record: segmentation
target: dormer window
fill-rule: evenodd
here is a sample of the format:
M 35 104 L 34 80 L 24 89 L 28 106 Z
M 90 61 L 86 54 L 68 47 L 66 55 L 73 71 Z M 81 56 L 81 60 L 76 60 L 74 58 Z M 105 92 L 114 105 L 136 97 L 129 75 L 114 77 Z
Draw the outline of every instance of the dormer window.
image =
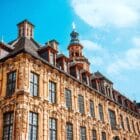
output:
M 55 65 L 54 59 L 54 55 L 51 51 L 49 56 L 50 56 L 49 60 L 50 58 L 50 63 L 53 65 Z

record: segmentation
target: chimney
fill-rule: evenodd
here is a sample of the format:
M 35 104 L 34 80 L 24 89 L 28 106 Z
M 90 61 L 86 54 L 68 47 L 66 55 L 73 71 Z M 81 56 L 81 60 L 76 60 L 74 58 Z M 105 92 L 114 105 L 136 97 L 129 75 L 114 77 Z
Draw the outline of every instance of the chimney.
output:
M 25 37 L 29 39 L 33 38 L 34 32 L 34 25 L 30 22 L 27 20 L 25 20 L 17 24 L 18 28 L 18 37 Z

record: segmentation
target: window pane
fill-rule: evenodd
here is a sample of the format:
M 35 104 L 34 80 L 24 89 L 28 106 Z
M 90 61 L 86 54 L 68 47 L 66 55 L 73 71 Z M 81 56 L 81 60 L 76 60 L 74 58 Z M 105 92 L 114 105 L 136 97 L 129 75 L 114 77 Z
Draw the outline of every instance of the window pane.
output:
M 109 110 L 110 123 L 112 129 L 116 129 L 116 119 L 115 112 L 111 110 Z
M 65 89 L 65 93 L 66 107 L 69 109 L 73 108 L 72 107 L 72 102 L 71 91 L 67 89 Z
M 49 84 L 49 99 L 50 103 L 56 103 L 56 84 L 54 82 L 50 81 Z
M 104 120 L 103 108 L 101 104 L 99 104 L 98 108 L 99 106 L 99 116 L 101 121 L 105 121 Z
M 106 133 L 104 132 L 102 132 L 102 140 L 106 140 Z
M 16 72 L 14 71 L 15 72 L 11 72 L 7 74 L 7 89 L 6 94 L 7 96 L 11 96 L 14 92 L 15 91 L 16 79 Z
M 93 101 L 90 101 L 90 114 L 93 118 L 95 116 L 94 111 L 94 105 Z
M 97 140 L 96 131 L 97 130 L 92 130 L 92 140 Z
M 84 113 L 84 100 L 83 96 L 79 95 L 78 94 L 78 99 L 79 107 L 79 111 L 80 113 Z
M 29 140 L 37 140 L 38 132 L 38 114 L 33 112 L 30 112 L 29 115 L 29 135 L 28 133 L 29 137 Z
M 3 138 L 4 140 L 8 140 L 12 139 L 13 123 L 13 113 L 11 112 L 9 113 L 4 114 L 3 119 L 4 117 L 3 124 L 4 122 L 3 129 Z
M 86 128 L 84 127 L 80 127 L 80 140 L 86 140 Z
M 38 96 L 38 92 L 39 82 L 39 76 L 36 74 L 32 72 L 30 74 L 30 95 L 33 96 Z
M 50 132 L 49 130 L 50 137 L 49 135 L 50 140 L 56 140 L 57 136 L 57 132 L 56 119 L 50 118 L 49 121 L 49 128 Z
M 73 128 L 72 124 L 68 123 L 67 122 L 66 129 L 66 140 L 73 140 Z

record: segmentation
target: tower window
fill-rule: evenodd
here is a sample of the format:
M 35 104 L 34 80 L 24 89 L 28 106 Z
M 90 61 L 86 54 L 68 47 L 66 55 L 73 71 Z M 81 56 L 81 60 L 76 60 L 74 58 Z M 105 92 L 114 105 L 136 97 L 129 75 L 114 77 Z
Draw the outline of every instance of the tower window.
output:
M 11 96 L 15 91 L 16 81 L 16 71 L 15 71 L 8 73 L 7 78 L 7 89 L 6 94 L 7 96 Z

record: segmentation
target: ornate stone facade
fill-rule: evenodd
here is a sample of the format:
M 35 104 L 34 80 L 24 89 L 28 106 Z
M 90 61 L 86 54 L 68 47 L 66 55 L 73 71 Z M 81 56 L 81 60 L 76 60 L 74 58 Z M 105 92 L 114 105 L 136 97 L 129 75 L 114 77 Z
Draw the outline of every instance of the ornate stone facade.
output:
M 80 140 L 80 126 L 84 126 L 86 129 L 86 140 L 93 140 L 92 135 L 92 129 L 96 130 L 97 136 L 97 140 L 102 140 L 101 132 L 106 132 L 106 140 L 114 140 L 118 138 L 121 140 L 140 140 L 140 115 L 138 112 L 122 106 L 115 101 L 99 91 L 93 88 L 89 85 L 84 83 L 62 70 L 55 66 L 50 65 L 50 64 L 42 59 L 36 57 L 28 52 L 23 51 L 21 52 L 10 56 L 6 56 L 0 60 L 0 129 L 0 140 L 2 140 L 4 132 L 3 125 L 4 121 L 3 115 L 7 112 L 13 112 L 13 123 L 12 140 L 29 140 L 29 112 L 34 112 L 38 114 L 38 129 L 37 134 L 38 140 L 49 140 L 49 118 L 55 118 L 57 121 L 57 140 L 66 140 L 66 123 L 69 122 L 73 125 L 73 140 Z M 10 96 L 6 96 L 7 82 L 7 73 L 11 72 L 16 70 L 16 81 L 15 92 Z M 30 76 L 31 72 L 36 73 L 39 77 L 39 92 L 38 96 L 30 96 Z M 49 81 L 52 81 L 56 83 L 56 104 L 49 103 Z M 71 89 L 72 97 L 72 106 L 71 110 L 66 109 L 65 89 Z M 108 110 L 110 109 L 115 112 L 116 120 L 116 129 L 112 129 L 110 124 L 110 120 Z M 79 112 L 78 99 L 79 94 L 84 97 L 84 108 L 85 112 L 82 114 Z M 94 103 L 94 107 L 95 117 L 91 117 L 90 112 L 89 102 L 91 99 Z M 98 105 L 102 103 L 104 116 L 104 121 L 100 120 Z M 123 115 L 125 129 L 121 128 L 121 120 L 120 115 Z M 130 132 L 127 128 L 127 125 L 125 119 L 127 116 L 130 124 Z M 134 123 L 135 132 L 132 123 L 132 119 Z M 86 59 L 83 60 L 87 63 Z

